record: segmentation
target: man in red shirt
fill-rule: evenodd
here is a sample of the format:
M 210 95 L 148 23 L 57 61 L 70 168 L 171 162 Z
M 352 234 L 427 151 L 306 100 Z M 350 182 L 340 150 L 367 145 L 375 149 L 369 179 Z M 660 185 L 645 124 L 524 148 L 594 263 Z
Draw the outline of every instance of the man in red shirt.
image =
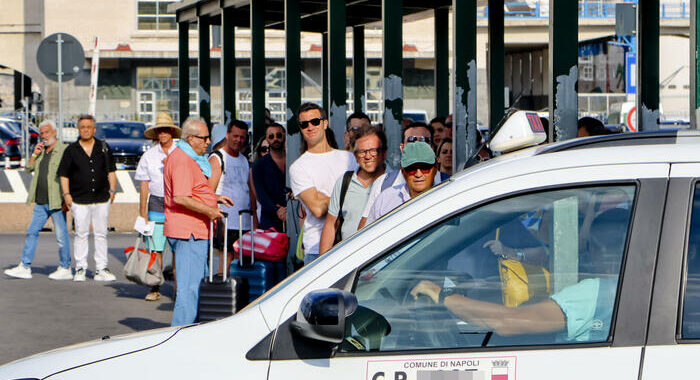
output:
M 217 206 L 217 201 L 232 206 L 232 200 L 225 196 L 217 196 L 208 184 L 207 179 L 211 174 L 211 167 L 204 155 L 210 142 L 209 130 L 205 121 L 200 118 L 190 117 L 183 124 L 181 139 L 166 160 L 164 168 L 165 212 L 164 235 L 168 237 L 169 244 L 176 253 L 175 257 L 177 272 L 177 292 L 172 322 L 173 326 L 193 323 L 196 319 L 200 283 L 206 274 L 207 268 L 209 225 L 210 220 L 224 217 Z

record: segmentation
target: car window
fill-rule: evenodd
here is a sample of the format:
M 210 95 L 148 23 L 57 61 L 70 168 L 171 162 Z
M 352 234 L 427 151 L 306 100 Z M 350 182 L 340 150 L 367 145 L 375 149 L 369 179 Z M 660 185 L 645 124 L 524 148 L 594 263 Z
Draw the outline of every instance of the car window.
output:
M 492 346 L 602 342 L 609 340 L 619 277 L 635 196 L 635 185 L 624 185 L 555 190 L 517 196 L 488 204 L 450 218 L 407 240 L 360 270 L 353 286 L 359 309 L 349 317 L 342 349 L 347 352 L 360 351 L 391 351 Z
M 687 250 L 685 288 L 683 304 L 682 327 L 682 338 L 689 339 L 696 339 L 700 338 L 700 183 L 695 188 L 691 214 L 691 222 L 688 240 Z
M 128 139 L 143 139 L 145 128 L 143 124 L 135 123 L 98 123 L 97 126 L 96 137 L 103 139 L 115 139 L 119 138 Z

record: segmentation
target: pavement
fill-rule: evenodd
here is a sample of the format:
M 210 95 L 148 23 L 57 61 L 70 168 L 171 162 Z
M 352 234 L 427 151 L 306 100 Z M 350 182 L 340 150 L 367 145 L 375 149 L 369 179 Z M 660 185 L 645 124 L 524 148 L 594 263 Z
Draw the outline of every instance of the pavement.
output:
M 33 278 L 29 280 L 13 279 L 1 272 L 19 263 L 25 238 L 24 234 L 0 234 L 0 315 L 0 364 L 63 346 L 101 338 L 107 335 L 113 336 L 169 326 L 172 317 L 173 301 L 173 283 L 167 281 L 161 288 L 162 297 L 159 301 L 151 302 L 143 301 L 150 288 L 127 281 L 121 273 L 125 261 L 124 248 L 133 245 L 136 238 L 134 234 L 110 233 L 108 238 L 109 254 L 109 269 L 118 277 L 116 282 L 106 283 L 93 281 L 94 270 L 92 234 L 90 238 L 90 247 L 88 278 L 86 282 L 78 283 L 71 281 L 55 281 L 48 279 L 48 274 L 55 270 L 58 263 L 58 253 L 54 234 L 50 232 L 41 232 L 32 268 Z

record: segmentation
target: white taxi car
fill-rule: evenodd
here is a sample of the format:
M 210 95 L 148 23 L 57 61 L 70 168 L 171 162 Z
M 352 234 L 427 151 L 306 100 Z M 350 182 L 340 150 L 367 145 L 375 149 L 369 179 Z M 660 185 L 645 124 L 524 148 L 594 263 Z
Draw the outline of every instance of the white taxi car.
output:
M 40 354 L 0 367 L 1 379 L 207 379 L 317 379 L 416 380 L 439 379 L 650 379 L 695 377 L 694 361 L 700 354 L 700 163 L 700 133 L 669 131 L 579 139 L 517 151 L 471 167 L 425 194 L 405 204 L 335 247 L 332 251 L 296 273 L 235 316 L 210 323 L 157 330 L 134 335 L 113 337 Z

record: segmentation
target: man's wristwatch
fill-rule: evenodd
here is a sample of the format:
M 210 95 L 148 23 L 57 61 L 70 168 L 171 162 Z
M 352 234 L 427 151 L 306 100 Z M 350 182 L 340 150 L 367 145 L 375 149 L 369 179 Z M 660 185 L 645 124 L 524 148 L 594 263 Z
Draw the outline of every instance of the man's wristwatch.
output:
M 118 192 L 115 190 L 110 190 L 108 191 L 112 194 L 116 194 Z
M 450 296 L 455 294 L 455 287 L 443 287 L 439 294 L 438 304 L 439 303 L 443 304 L 446 297 Z

